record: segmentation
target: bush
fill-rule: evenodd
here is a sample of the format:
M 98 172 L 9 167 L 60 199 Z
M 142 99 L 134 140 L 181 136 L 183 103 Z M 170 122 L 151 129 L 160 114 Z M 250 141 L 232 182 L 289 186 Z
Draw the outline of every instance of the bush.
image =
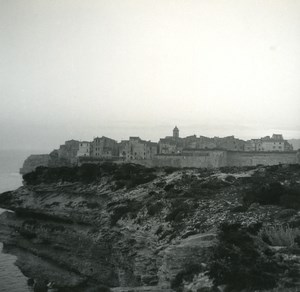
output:
M 12 192 L 8 191 L 9 192 L 5 192 L 0 195 L 0 203 L 3 205 L 1 206 L 8 205 L 10 203 L 13 197 L 12 196 Z
M 131 215 L 132 218 L 134 218 L 138 215 L 137 214 L 141 208 L 143 203 L 141 202 L 136 201 L 132 200 L 128 200 L 119 205 L 114 207 L 113 212 L 111 216 L 111 225 L 115 225 L 119 219 L 123 218 L 128 215 Z
M 186 203 L 184 202 L 180 202 L 179 206 L 175 206 L 178 205 L 175 203 L 174 209 L 172 209 L 170 213 L 167 215 L 165 220 L 168 221 L 173 221 L 178 222 L 185 218 L 191 210 L 190 206 Z
M 156 178 L 155 169 L 151 168 L 147 168 L 143 166 L 134 164 L 123 164 L 119 165 L 107 162 L 102 164 L 84 164 L 80 166 L 70 167 L 37 167 L 36 170 L 30 173 L 23 175 L 23 178 L 26 183 L 30 185 L 34 185 L 42 183 L 52 183 L 60 181 L 65 182 L 74 182 L 81 181 L 79 182 L 89 183 L 107 175 L 111 175 L 117 182 L 117 187 L 119 188 L 125 186 L 128 188 L 134 187 L 141 184 L 149 182 Z
M 143 166 L 134 164 L 123 164 L 118 167 L 115 172 L 114 177 L 116 181 L 116 189 L 119 189 L 123 187 L 130 188 L 132 188 L 142 184 L 147 183 L 153 180 L 157 177 L 155 173 L 155 169 L 151 168 L 147 168 Z
M 177 274 L 175 278 L 171 283 L 171 287 L 172 289 L 176 289 L 176 291 L 181 291 L 182 289 L 182 282 L 184 281 L 191 282 L 193 279 L 193 277 L 203 271 L 203 267 L 201 265 L 192 263 L 188 265 L 185 268 Z
M 236 213 L 245 212 L 248 210 L 248 207 L 244 205 L 240 205 L 238 206 L 237 206 L 230 210 L 232 213 Z
M 147 206 L 147 210 L 149 215 L 152 216 L 153 216 L 159 213 L 163 209 L 164 205 L 161 201 L 156 201 L 158 202 L 148 203 Z
M 247 191 L 243 198 L 244 204 L 248 206 L 255 202 L 265 205 L 269 204 L 274 205 L 278 205 L 287 208 L 300 209 L 300 185 L 295 185 L 291 187 L 281 185 L 279 182 L 274 182 L 267 185 L 263 185 L 262 187 L 258 185 L 254 185 L 251 190 Z
M 262 252 L 256 244 L 253 236 L 246 228 L 242 228 L 240 224 L 223 224 L 220 228 L 218 236 L 219 242 L 215 248 L 214 247 L 208 274 L 213 280 L 215 286 L 226 285 L 226 291 L 241 291 L 244 289 L 251 289 L 256 290 L 275 288 L 278 278 L 278 276 L 281 270 L 278 264 L 274 261 L 266 254 Z M 250 231 L 253 233 L 257 233 L 257 226 Z
M 87 208 L 94 209 L 98 209 L 100 206 L 98 202 L 87 202 L 86 204 Z
M 296 239 L 300 234 L 300 229 L 296 228 L 290 228 L 289 226 L 277 225 L 278 226 L 265 227 L 260 230 L 259 235 L 264 241 L 273 246 L 280 246 L 293 247 L 296 243 Z
M 164 170 L 167 175 L 170 174 L 171 174 L 177 171 L 181 170 L 181 168 L 171 167 L 164 167 Z
M 213 192 L 209 186 L 208 188 L 206 183 L 204 184 L 200 181 L 193 181 L 188 189 L 184 194 L 184 197 L 191 198 L 205 199 L 214 197 L 213 196 Z

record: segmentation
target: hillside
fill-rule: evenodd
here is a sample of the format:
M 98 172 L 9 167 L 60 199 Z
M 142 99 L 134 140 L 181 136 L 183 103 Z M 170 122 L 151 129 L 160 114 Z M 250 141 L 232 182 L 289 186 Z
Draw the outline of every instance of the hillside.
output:
M 131 164 L 118 165 L 106 163 L 102 165 L 87 165 L 71 168 L 52 168 L 40 167 L 34 172 L 24 175 L 24 186 L 13 192 L 7 192 L 0 195 L 0 207 L 16 211 L 3 213 L 0 218 L 0 241 L 4 242 L 4 251 L 17 255 L 17 264 L 25 275 L 40 283 L 49 282 L 59 291 L 218 291 L 226 286 L 227 291 L 258 290 L 295 291 L 290 289 L 300 288 L 300 231 L 300 165 L 263 166 L 242 168 L 198 169 L 147 168 Z

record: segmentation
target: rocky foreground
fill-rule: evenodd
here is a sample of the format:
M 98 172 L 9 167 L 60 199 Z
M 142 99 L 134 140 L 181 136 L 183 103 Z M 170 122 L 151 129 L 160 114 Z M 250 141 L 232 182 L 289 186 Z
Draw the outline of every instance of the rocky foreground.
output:
M 18 256 L 17 264 L 25 275 L 41 283 L 51 282 L 53 287 L 60 291 L 225 291 L 300 291 L 300 165 L 288 165 L 239 168 L 224 168 L 215 170 L 199 169 L 152 169 L 130 164 L 118 165 L 108 163 L 100 165 L 87 165 L 71 168 L 39 168 L 34 172 L 24 175 L 24 186 L 13 192 L 7 192 L 0 195 L 0 207 L 15 211 L 3 213 L 0 218 L 0 241 L 4 242 L 4 251 Z

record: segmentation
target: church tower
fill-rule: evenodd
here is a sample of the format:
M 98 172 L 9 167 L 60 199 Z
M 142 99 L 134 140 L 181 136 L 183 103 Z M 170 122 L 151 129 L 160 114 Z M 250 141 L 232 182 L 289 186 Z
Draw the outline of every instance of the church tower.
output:
M 173 130 L 173 138 L 175 139 L 179 138 L 179 130 L 176 125 L 175 128 Z

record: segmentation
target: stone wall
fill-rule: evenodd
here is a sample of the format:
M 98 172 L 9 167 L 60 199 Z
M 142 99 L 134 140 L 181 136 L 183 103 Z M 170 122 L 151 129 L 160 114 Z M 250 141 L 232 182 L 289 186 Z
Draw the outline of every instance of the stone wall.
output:
M 214 150 L 208 151 L 202 150 L 204 151 L 198 151 L 192 154 L 188 153 L 180 155 L 173 154 L 165 155 L 156 155 L 153 159 L 149 160 L 135 160 L 131 162 L 135 163 L 150 167 L 173 167 L 182 168 L 186 167 L 205 168 L 216 168 L 226 166 L 227 160 L 226 155 L 227 157 L 226 151 L 216 151 Z
M 217 168 L 227 166 L 251 166 L 260 165 L 293 164 L 300 163 L 300 151 L 284 152 L 253 152 L 217 150 L 186 149 L 182 154 L 160 154 L 156 155 L 151 159 L 135 159 L 127 161 L 124 160 L 119 157 L 103 158 L 81 157 L 77 157 L 77 164 L 80 165 L 86 163 L 101 163 L 106 161 L 110 161 L 116 163 L 133 163 L 143 165 L 147 167 L 171 167 L 182 168 L 186 167 L 201 168 Z M 33 171 L 38 166 L 47 166 L 51 167 L 68 166 L 73 166 L 69 161 L 64 161 L 58 158 L 56 159 L 51 155 L 32 155 L 26 159 L 23 166 L 20 170 L 20 174 L 24 174 Z
M 227 151 L 227 166 L 253 166 L 261 164 L 264 165 L 288 164 L 294 164 L 299 163 L 299 158 L 297 158 L 297 151 L 289 152 L 237 152 Z
M 239 151 L 241 152 L 233 151 L 211 150 L 198 150 L 193 152 L 180 154 L 180 155 L 173 154 L 167 155 L 157 155 L 151 160 L 134 160 L 130 162 L 143 165 L 149 167 L 174 167 L 181 168 L 185 167 L 206 168 L 216 168 L 226 166 L 251 166 L 260 165 L 293 164 L 300 163 L 300 152 L 292 151 L 294 152 L 249 152 Z

